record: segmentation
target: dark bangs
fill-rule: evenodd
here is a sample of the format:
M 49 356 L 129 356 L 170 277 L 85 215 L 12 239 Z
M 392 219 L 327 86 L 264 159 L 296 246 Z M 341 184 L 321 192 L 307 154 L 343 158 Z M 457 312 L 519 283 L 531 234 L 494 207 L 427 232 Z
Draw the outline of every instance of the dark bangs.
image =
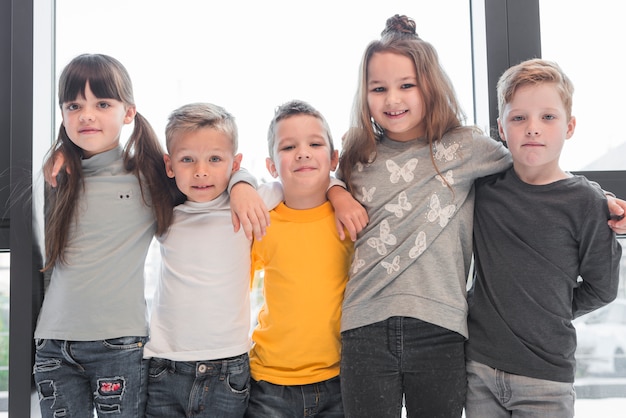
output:
M 64 69 L 59 81 L 59 103 L 60 107 L 65 102 L 70 102 L 79 97 L 85 98 L 85 89 L 88 81 L 92 92 L 97 98 L 106 99 L 114 99 L 127 104 L 133 104 L 132 92 L 130 83 L 130 79 L 123 66 L 113 58 L 96 54 L 85 54 L 76 58 Z

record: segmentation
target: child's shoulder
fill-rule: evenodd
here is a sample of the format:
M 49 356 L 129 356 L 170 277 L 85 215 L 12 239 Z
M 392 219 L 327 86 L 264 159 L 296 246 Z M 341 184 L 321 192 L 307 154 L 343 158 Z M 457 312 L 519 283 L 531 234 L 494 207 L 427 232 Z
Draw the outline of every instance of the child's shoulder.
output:
M 469 148 L 488 149 L 496 147 L 501 147 L 504 145 L 499 141 L 494 139 L 486 135 L 478 128 L 471 126 L 463 126 L 448 132 L 444 135 L 441 141 L 443 145 L 448 146 L 451 144 L 459 144 L 465 149 Z
M 574 174 L 569 180 L 569 188 L 573 189 L 573 192 L 582 196 L 588 196 L 589 199 L 597 200 L 598 199 L 603 201 L 606 200 L 606 196 L 604 192 L 599 184 L 586 178 L 586 177 L 582 175 L 578 175 Z

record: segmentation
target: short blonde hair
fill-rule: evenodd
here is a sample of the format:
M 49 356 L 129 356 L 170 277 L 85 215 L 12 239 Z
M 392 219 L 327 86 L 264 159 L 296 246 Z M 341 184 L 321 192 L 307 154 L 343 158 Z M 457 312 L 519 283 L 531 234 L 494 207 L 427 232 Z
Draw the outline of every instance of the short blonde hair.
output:
M 236 153 L 238 146 L 238 132 L 234 116 L 220 106 L 209 103 L 192 103 L 183 106 L 175 110 L 170 114 L 166 128 L 166 148 L 170 153 L 173 142 L 179 133 L 193 132 L 203 128 L 209 127 L 225 134 L 230 138 L 233 148 L 233 152 Z
M 574 87 L 572 82 L 562 70 L 559 65 L 554 62 L 536 58 L 528 60 L 511 67 L 504 72 L 497 83 L 498 111 L 500 116 L 502 116 L 505 105 L 511 102 L 516 91 L 520 86 L 529 85 L 536 85 L 544 83 L 553 83 L 559 94 L 562 100 L 568 120 L 571 116 L 573 100 Z

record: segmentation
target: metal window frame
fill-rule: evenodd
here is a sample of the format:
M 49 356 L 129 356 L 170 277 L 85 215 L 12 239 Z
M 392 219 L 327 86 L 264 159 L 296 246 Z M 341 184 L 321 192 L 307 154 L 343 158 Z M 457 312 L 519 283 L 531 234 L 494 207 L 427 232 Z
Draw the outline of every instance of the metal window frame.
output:
M 2 32 L 0 40 L 2 54 L 1 59 L 7 66 L 3 67 L 1 83 L 9 88 L 7 102 L 2 102 L 3 109 L 8 102 L 8 120 L 2 120 L 1 133 L 9 139 L 9 194 L 7 203 L 9 218 L 10 281 L 11 291 L 10 297 L 9 350 L 9 416 L 29 416 L 33 386 L 32 375 L 33 355 L 33 330 L 42 298 L 42 277 L 39 271 L 42 261 L 39 253 L 33 226 L 33 214 L 35 210 L 32 197 L 33 141 L 28 139 L 33 137 L 33 14 L 34 8 L 33 0 L 2 0 L 2 26 L 9 29 Z

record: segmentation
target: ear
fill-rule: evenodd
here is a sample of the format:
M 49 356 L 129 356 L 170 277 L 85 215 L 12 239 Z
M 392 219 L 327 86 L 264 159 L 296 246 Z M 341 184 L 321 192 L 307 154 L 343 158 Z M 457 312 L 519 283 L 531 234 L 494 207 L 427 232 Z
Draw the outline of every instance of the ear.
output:
M 499 117 L 497 120 L 497 122 L 499 135 L 501 139 L 505 142 L 506 142 L 506 138 L 502 124 L 502 123 Z
M 136 107 L 134 106 L 128 106 L 126 109 L 126 113 L 124 119 L 124 124 L 130 124 L 134 119 L 137 112 L 136 111 Z
M 573 135 L 575 130 L 576 122 L 576 118 L 573 116 L 571 116 L 569 121 L 567 125 L 566 139 L 570 139 Z
M 235 155 L 233 161 L 232 170 L 231 172 L 233 173 L 239 170 L 241 166 L 242 156 L 242 154 L 240 153 Z
M 163 158 L 164 160 L 166 171 L 167 176 L 170 178 L 174 178 L 176 176 L 175 175 L 172 169 L 172 165 L 171 156 L 170 158 L 169 154 L 164 154 Z
M 338 150 L 334 150 L 331 155 L 330 165 L 331 167 L 331 171 L 335 171 L 339 162 L 339 157 Z
M 279 176 L 278 175 L 276 167 L 274 163 L 271 158 L 266 158 L 266 166 L 269 172 L 272 176 L 272 177 L 276 178 Z

